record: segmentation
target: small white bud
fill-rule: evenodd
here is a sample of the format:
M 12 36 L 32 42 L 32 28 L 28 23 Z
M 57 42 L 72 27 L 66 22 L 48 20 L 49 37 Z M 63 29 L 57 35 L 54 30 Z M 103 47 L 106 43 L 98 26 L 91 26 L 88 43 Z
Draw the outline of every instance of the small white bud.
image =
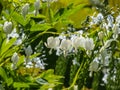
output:
M 99 39 L 102 40 L 104 36 L 104 32 L 102 31 L 98 33 Z
M 8 22 L 7 20 L 4 24 L 3 29 L 6 34 L 10 34 L 12 31 L 12 22 Z
M 18 54 L 15 52 L 11 58 L 11 61 L 14 63 L 12 64 L 16 64 L 18 62 L 19 58 Z
M 25 49 L 25 52 L 26 56 L 30 56 L 33 52 L 33 51 L 30 45 Z
M 29 4 L 27 2 L 22 8 L 22 15 L 25 17 L 28 13 L 29 8 Z
M 40 0 L 36 0 L 36 2 L 34 4 L 35 9 L 38 10 L 39 10 L 40 6 Z

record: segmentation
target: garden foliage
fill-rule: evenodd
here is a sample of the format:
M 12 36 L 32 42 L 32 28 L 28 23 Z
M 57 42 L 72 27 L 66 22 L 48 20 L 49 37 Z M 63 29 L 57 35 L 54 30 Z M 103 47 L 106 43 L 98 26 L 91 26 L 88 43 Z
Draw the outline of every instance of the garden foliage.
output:
M 120 25 L 119 0 L 1 0 L 0 3 L 0 90 L 83 90 L 87 88 L 95 90 L 120 90 L 120 69 Z

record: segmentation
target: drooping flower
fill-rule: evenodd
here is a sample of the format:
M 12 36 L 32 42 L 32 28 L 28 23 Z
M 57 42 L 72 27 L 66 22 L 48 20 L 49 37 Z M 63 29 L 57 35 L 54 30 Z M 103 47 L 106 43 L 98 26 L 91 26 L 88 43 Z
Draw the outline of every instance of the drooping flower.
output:
M 82 47 L 83 49 L 85 42 L 85 38 L 81 36 L 80 37 L 76 37 L 74 38 L 72 44 L 73 42 L 73 47 L 74 47 L 76 51 L 78 49 L 76 48 Z
M 94 71 L 95 73 L 98 69 L 99 64 L 98 63 L 97 61 L 92 61 L 90 64 L 89 71 Z
M 60 47 L 61 50 L 65 51 L 69 51 L 71 49 L 72 45 L 72 44 L 71 40 L 67 39 L 63 39 L 61 42 Z
M 24 18 L 25 18 L 25 17 L 28 13 L 29 8 L 29 4 L 27 2 L 22 8 L 22 14 Z
M 47 42 L 46 44 L 45 42 L 46 47 L 53 49 L 57 49 L 59 47 L 60 41 L 58 37 L 55 37 L 55 38 L 51 36 L 52 37 L 48 37 Z
M 72 49 L 72 41 L 68 39 L 64 39 L 61 41 L 60 48 L 63 52 L 63 53 L 66 58 L 67 53 L 71 51 Z
M 90 64 L 89 69 L 90 73 L 90 77 L 92 77 L 92 73 L 95 72 L 99 71 L 98 70 L 99 65 L 97 61 L 92 61 Z
M 92 38 L 87 38 L 86 37 L 85 42 L 84 48 L 87 50 L 93 50 L 94 48 L 94 42 Z
M 12 31 L 12 22 L 8 22 L 7 20 L 4 24 L 3 29 L 6 34 L 10 34 Z

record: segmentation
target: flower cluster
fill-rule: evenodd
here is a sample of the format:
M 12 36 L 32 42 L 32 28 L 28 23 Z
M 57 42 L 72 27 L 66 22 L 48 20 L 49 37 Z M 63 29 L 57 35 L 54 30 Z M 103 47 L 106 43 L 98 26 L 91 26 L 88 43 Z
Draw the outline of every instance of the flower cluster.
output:
M 92 38 L 90 38 L 86 37 L 86 38 L 81 35 L 79 36 L 73 36 L 69 39 L 65 38 L 61 39 L 60 37 L 51 37 L 53 36 L 49 37 L 48 36 L 47 43 L 45 43 L 46 47 L 51 49 L 50 52 L 51 55 L 51 50 L 53 49 L 58 51 L 56 52 L 62 51 L 63 54 L 66 55 L 70 52 L 74 52 L 77 53 L 77 51 L 79 48 L 83 48 L 88 51 L 93 50 L 95 45 L 94 46 L 94 42 Z

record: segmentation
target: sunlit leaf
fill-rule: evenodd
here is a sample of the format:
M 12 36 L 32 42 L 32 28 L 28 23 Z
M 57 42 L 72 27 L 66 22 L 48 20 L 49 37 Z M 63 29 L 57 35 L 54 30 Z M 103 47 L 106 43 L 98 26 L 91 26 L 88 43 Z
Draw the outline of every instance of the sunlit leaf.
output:
M 4 42 L 2 44 L 1 51 L 1 55 L 4 53 L 15 43 L 16 39 L 17 38 L 13 38 L 8 41 L 6 40 L 8 39 L 4 40 Z
M 24 26 L 29 22 L 29 18 L 26 19 L 21 15 L 16 12 L 14 12 L 12 16 L 13 19 L 20 24 Z
M 13 83 L 13 79 L 12 78 L 8 78 L 7 81 L 7 85 L 9 86 Z
M 32 26 L 30 30 L 33 31 L 44 31 L 49 29 L 53 27 L 49 24 L 45 23 L 43 24 L 36 24 Z
M 24 63 L 25 57 L 26 56 L 20 56 L 20 58 L 17 63 L 17 67 L 18 67 L 22 64 Z
M 20 88 L 24 87 L 25 88 L 29 88 L 29 84 L 22 82 L 14 82 L 13 86 L 15 87 L 13 88 Z

